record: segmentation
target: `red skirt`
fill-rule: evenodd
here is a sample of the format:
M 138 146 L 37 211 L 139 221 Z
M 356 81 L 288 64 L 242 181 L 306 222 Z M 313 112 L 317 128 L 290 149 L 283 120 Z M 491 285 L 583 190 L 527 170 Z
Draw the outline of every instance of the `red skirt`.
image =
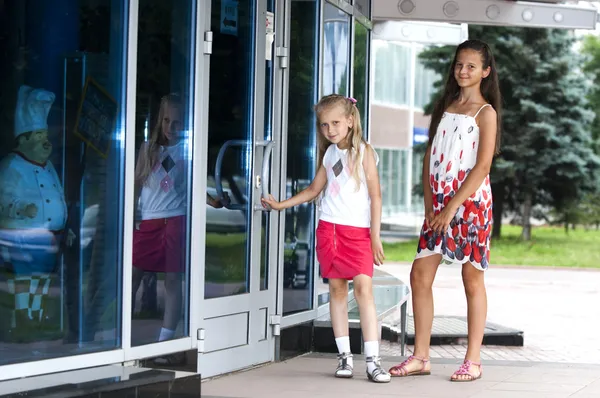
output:
M 317 258 L 319 262 L 322 277 L 330 279 L 344 279 L 351 280 L 355 277 L 362 274 L 372 277 L 374 264 L 369 228 L 362 228 L 343 225 L 335 224 L 320 220 L 316 232 L 316 237 L 317 241 L 316 250 Z
M 186 216 L 178 216 L 176 217 L 147 220 L 144 220 L 140 223 L 139 228 L 134 229 L 133 240 L 133 266 L 148 272 L 184 272 L 185 268 L 186 240 Z

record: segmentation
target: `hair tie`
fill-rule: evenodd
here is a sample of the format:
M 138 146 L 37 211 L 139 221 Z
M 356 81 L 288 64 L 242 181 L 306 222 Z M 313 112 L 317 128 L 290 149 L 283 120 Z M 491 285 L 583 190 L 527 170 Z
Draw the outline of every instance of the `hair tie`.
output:
M 355 98 L 351 97 L 347 97 L 348 100 L 355 105 L 357 104 L 357 100 Z

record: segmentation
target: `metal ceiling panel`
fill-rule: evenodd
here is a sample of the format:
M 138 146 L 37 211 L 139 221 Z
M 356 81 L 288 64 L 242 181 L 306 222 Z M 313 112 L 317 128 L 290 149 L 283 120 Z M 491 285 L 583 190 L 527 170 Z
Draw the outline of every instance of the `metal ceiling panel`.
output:
M 451 23 L 464 23 L 486 25 L 575 29 L 595 29 L 598 18 L 598 10 L 594 7 L 560 3 L 556 0 L 530 1 L 492 0 L 373 0 L 373 20 L 386 21 L 392 20 L 411 21 L 431 21 Z

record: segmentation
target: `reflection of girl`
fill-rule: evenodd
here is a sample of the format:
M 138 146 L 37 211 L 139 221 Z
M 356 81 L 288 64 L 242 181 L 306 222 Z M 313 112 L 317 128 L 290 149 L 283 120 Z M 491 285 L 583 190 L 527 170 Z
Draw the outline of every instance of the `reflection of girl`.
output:
M 135 172 L 135 197 L 139 199 L 136 215 L 136 225 L 133 236 L 133 304 L 144 272 L 165 272 L 165 308 L 162 326 L 158 340 L 162 341 L 174 338 L 176 327 L 181 316 L 182 302 L 182 276 L 185 271 L 187 199 L 186 169 L 187 171 L 186 143 L 179 134 L 181 130 L 181 104 L 178 96 L 171 94 L 162 98 L 157 123 L 148 142 L 144 143 L 140 150 Z M 207 195 L 207 203 L 215 207 L 223 207 L 222 202 Z

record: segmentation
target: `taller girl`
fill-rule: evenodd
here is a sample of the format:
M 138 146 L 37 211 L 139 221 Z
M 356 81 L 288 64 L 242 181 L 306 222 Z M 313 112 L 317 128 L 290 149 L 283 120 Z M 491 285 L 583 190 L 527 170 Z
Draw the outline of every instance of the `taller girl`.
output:
M 348 378 L 353 377 L 353 360 L 350 348 L 347 301 L 348 291 L 348 280 L 354 280 L 354 295 L 359 307 L 364 343 L 368 379 L 378 383 L 390 382 L 390 375 L 380 365 L 377 323 L 372 286 L 373 264 L 382 264 L 384 256 L 380 235 L 381 207 L 381 197 L 377 165 L 377 154 L 364 140 L 356 100 L 338 95 L 330 95 L 321 99 L 316 107 L 320 162 L 316 176 L 309 187 L 290 199 L 278 202 L 271 197 L 262 201 L 276 210 L 288 208 L 313 200 L 322 194 L 320 219 L 316 233 L 317 237 L 316 250 L 323 278 L 329 278 L 330 310 L 334 334 L 339 353 L 335 377 Z
M 432 287 L 437 269 L 441 261 L 461 264 L 468 309 L 468 346 L 464 362 L 451 377 L 451 381 L 473 381 L 481 377 L 480 350 L 483 338 L 487 311 L 487 300 L 484 282 L 484 272 L 488 267 L 490 259 L 490 235 L 492 228 L 492 196 L 489 175 L 494 155 L 498 153 L 500 141 L 500 116 L 501 98 L 495 61 L 488 44 L 478 40 L 468 40 L 457 48 L 449 73 L 443 95 L 436 104 L 432 116 L 429 132 L 429 142 L 423 162 L 423 176 L 425 219 L 411 273 L 411 282 L 415 329 L 415 353 L 402 363 L 389 369 L 393 376 L 421 375 L 430 373 L 429 350 L 432 325 L 434 313 Z

